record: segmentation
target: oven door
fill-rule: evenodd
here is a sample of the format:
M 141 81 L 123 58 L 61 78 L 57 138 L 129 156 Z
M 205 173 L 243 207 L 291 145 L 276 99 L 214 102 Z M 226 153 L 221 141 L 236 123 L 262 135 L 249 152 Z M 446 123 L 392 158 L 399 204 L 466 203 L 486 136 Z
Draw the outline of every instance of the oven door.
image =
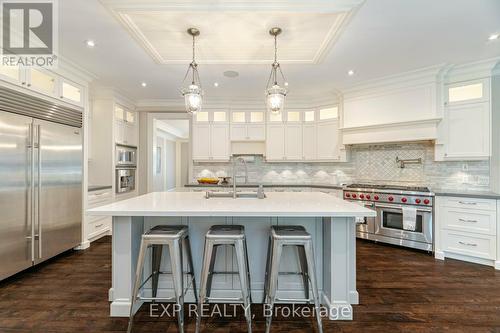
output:
M 403 227 L 403 215 L 402 206 L 398 205 L 382 204 L 375 204 L 377 215 L 375 226 L 375 234 L 404 240 L 408 240 L 432 244 L 432 211 L 433 210 L 421 207 L 417 208 L 416 224 L 415 231 L 405 230 Z
M 361 218 L 356 218 L 356 224 L 357 232 L 368 233 L 374 234 L 375 232 L 375 217 L 365 217 Z M 357 201 L 349 201 L 358 204 L 366 208 L 370 209 L 375 210 L 375 206 L 374 203 L 369 202 Z

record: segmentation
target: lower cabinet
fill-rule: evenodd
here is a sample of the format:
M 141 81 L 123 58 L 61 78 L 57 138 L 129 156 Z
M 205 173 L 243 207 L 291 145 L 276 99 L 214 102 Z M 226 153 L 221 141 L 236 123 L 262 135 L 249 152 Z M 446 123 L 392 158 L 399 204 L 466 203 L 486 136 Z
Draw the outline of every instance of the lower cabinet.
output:
M 436 221 L 435 256 L 439 259 L 450 258 L 493 266 L 500 270 L 499 260 L 497 235 L 498 223 L 497 201 L 492 199 L 465 198 L 457 197 L 436 197 Z
M 112 229 L 112 217 L 95 216 L 91 216 L 87 215 L 85 219 L 85 229 L 86 239 L 91 242 L 103 236 L 110 234 Z M 88 209 L 112 203 L 113 202 L 112 189 L 111 188 L 107 189 L 101 190 L 96 191 L 88 192 L 87 197 L 87 203 Z

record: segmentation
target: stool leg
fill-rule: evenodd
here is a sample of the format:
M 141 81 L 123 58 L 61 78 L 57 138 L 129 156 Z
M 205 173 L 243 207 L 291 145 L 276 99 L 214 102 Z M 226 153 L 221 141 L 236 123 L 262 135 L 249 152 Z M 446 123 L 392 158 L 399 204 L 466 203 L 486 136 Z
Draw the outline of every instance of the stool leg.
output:
M 195 299 L 195 303 L 198 303 L 198 299 L 196 281 L 195 279 L 194 268 L 193 262 L 191 249 L 189 236 L 187 236 L 184 240 L 186 254 L 188 261 L 190 272 L 193 291 Z
M 175 240 L 171 245 L 169 249 L 172 269 L 172 273 L 174 286 L 174 291 L 176 299 L 176 303 L 179 305 L 178 320 L 179 332 L 184 333 L 184 285 L 183 266 L 182 245 L 180 240 Z
M 209 268 L 211 257 L 212 259 L 213 246 L 212 241 L 205 239 L 204 257 L 203 258 L 202 269 L 200 278 L 199 301 L 198 306 L 195 332 L 198 333 L 200 330 L 202 315 L 202 307 L 205 301 L 206 297 L 207 285 L 209 272 Z
M 298 251 L 301 270 L 303 281 L 305 298 L 308 300 L 310 299 L 309 288 L 309 277 L 307 260 L 304 246 L 298 245 L 300 246 L 297 246 Z
M 247 323 L 248 331 L 250 333 L 252 332 L 252 321 L 250 296 L 249 275 L 248 276 L 249 269 L 248 265 L 247 258 L 245 258 L 245 240 L 238 240 L 236 243 L 235 249 L 239 274 L 241 291 L 242 293 L 243 303 L 245 310 L 245 315 Z
M 206 297 L 210 297 L 211 295 L 212 286 L 213 282 L 213 274 L 218 250 L 220 246 L 221 245 L 213 245 L 212 248 L 212 252 L 210 260 L 210 262 L 208 270 L 208 276 L 206 290 Z
M 132 293 L 131 297 L 131 301 L 129 321 L 127 331 L 127 333 L 130 333 L 132 330 L 133 321 L 135 313 L 135 310 L 137 295 L 139 291 L 139 286 L 141 285 L 142 275 L 147 246 L 146 242 L 142 239 L 137 263 L 135 279 Z
M 311 284 L 312 292 L 313 292 L 314 304 L 316 313 L 316 317 L 318 328 L 318 333 L 323 333 L 321 315 L 320 317 L 321 312 L 320 305 L 318 287 L 317 288 L 316 272 L 314 254 L 312 244 L 313 243 L 309 242 L 304 246 L 307 259 L 307 264 L 310 272 L 309 276 Z
M 244 249 L 245 253 L 244 253 L 246 260 L 247 271 L 248 279 L 248 290 L 250 302 L 251 305 L 253 303 L 252 299 L 251 288 L 251 277 L 249 267 L 250 266 L 249 263 L 248 251 L 246 239 L 244 241 Z
M 270 269 L 270 265 L 272 253 L 272 241 L 270 237 L 268 241 L 268 246 L 266 262 L 265 278 L 264 285 L 264 290 L 263 303 L 265 304 L 267 299 L 268 293 L 268 289 Z
M 152 245 L 152 296 L 153 298 L 157 296 L 158 285 L 160 268 L 161 267 L 162 247 L 162 245 Z
M 279 271 L 279 267 L 280 259 L 282 251 L 282 245 L 278 242 L 273 240 L 272 249 L 272 255 L 270 268 L 269 285 L 268 295 L 266 304 L 272 315 L 266 317 L 266 333 L 270 333 L 270 328 L 272 321 L 273 312 L 277 289 Z

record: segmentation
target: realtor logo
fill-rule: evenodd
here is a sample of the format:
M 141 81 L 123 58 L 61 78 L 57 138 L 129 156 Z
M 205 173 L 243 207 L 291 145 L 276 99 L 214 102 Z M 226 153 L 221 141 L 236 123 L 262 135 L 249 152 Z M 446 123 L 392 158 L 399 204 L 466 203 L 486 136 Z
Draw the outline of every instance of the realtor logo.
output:
M 29 2 L 17 0 L 1 0 L 2 36 L 1 40 L 2 44 L 2 65 L 13 66 L 30 66 L 53 67 L 56 60 L 57 34 L 57 25 L 56 0 L 32 0 Z

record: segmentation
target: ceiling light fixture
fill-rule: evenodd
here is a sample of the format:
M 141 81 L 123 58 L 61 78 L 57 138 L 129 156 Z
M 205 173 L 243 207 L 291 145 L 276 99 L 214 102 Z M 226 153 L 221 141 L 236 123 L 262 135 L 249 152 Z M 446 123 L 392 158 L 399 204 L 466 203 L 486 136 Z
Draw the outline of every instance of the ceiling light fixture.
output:
M 193 114 L 201 110 L 202 102 L 202 97 L 203 93 L 197 67 L 198 66 L 195 60 L 195 37 L 199 36 L 200 32 L 197 28 L 189 28 L 187 32 L 192 38 L 192 61 L 189 65 L 182 84 L 184 87 L 181 91 L 182 95 L 185 100 L 185 107 L 187 112 Z M 185 88 L 185 82 L 188 76 L 192 77 L 189 85 Z
M 146 87 L 147 85 L 147 83 L 146 82 L 142 82 L 141 85 L 142 87 Z
M 214 82 L 214 87 L 218 87 L 219 86 L 218 82 Z
M 349 70 L 347 74 L 350 76 L 352 76 L 356 73 L 352 70 Z
M 491 41 L 499 39 L 500 35 L 500 34 L 496 33 L 498 34 L 491 34 L 488 39 L 489 40 Z
M 91 39 L 85 41 L 85 45 L 89 48 L 94 48 L 95 46 L 96 45 L 94 40 L 89 40 Z
M 278 71 L 281 76 L 284 86 L 286 81 L 282 71 L 280 65 L 277 60 L 277 36 L 282 33 L 282 29 L 278 27 L 270 28 L 269 34 L 274 37 L 274 60 L 269 78 L 267 83 L 266 90 L 266 105 L 268 110 L 272 113 L 280 113 L 284 108 L 285 98 L 288 90 L 279 85 L 278 80 Z

